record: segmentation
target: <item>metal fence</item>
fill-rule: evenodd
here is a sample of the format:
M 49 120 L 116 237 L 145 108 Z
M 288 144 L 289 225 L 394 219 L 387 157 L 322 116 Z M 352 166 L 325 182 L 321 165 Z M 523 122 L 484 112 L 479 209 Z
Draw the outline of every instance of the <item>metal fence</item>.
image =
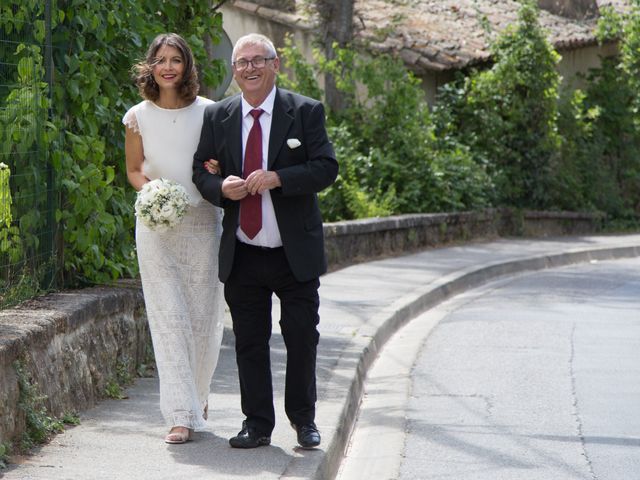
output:
M 52 114 L 51 96 L 52 86 L 51 0 L 39 4 L 38 12 L 34 13 L 32 18 L 16 20 L 19 6 L 0 10 L 0 307 L 14 304 L 39 292 L 54 287 L 58 260 L 57 245 L 57 227 L 55 216 L 59 195 L 50 158 L 50 134 L 46 125 Z

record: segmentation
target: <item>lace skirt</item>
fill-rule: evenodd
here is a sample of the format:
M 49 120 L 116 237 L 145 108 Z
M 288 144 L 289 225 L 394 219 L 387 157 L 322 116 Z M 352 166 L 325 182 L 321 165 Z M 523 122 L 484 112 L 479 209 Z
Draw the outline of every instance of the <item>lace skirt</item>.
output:
M 162 413 L 168 426 L 183 426 L 197 430 L 205 428 L 203 412 L 209 396 L 212 377 L 217 363 L 222 336 L 224 308 L 223 287 L 218 278 L 218 254 L 221 232 L 222 211 L 203 200 L 198 206 L 190 207 L 182 222 L 175 228 L 165 232 L 152 231 L 138 221 L 136 225 L 136 245 L 147 315 L 152 338 L 160 386 L 160 405 Z

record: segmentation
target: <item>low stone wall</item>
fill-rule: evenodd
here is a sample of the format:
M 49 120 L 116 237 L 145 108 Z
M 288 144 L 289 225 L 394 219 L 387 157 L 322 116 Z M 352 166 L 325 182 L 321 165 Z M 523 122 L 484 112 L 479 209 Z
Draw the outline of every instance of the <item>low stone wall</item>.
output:
M 330 269 L 335 270 L 358 262 L 417 251 L 422 249 L 456 242 L 514 236 L 541 237 L 549 236 L 578 235 L 594 233 L 600 230 L 603 217 L 597 214 L 570 212 L 550 212 L 522 211 L 507 209 L 490 209 L 485 211 L 444 214 L 417 214 L 331 223 L 325 225 L 325 247 L 328 256 Z
M 20 394 L 15 362 L 20 362 L 26 376 L 39 392 L 47 397 L 45 403 L 50 415 L 58 417 L 65 413 L 83 411 L 104 396 L 105 388 L 123 369 L 133 375 L 145 358 L 150 342 L 141 290 L 138 282 L 119 282 L 117 286 L 92 288 L 51 294 L 24 303 L 17 307 L 0 311 L 0 443 L 18 439 L 25 430 L 25 411 L 19 407 Z M 539 236 L 595 233 L 602 223 L 599 216 L 572 213 L 520 212 L 505 210 L 488 210 L 481 212 L 446 214 L 405 215 L 383 218 L 325 224 L 326 246 L 330 268 L 334 270 L 357 262 L 415 251 L 449 243 L 516 235 Z
M 600 231 L 603 225 L 605 218 L 604 214 L 599 214 L 572 212 L 556 212 L 534 211 L 526 211 L 518 215 L 510 211 L 505 212 L 512 217 L 520 218 L 516 222 L 517 228 L 509 235 L 516 235 L 530 237 L 547 237 L 569 235 L 585 235 Z
M 143 363 L 150 343 L 141 290 L 137 282 L 123 282 L 119 286 L 90 288 L 51 294 L 28 301 L 14 308 L 0 311 L 0 443 L 18 439 L 26 427 L 25 410 L 19 407 L 20 393 L 15 362 L 19 362 L 26 376 L 37 392 L 47 397 L 43 402 L 51 416 L 60 417 L 66 413 L 78 412 L 94 405 L 104 394 L 108 383 L 116 379 L 119 370 L 125 369 L 134 377 L 137 366 Z

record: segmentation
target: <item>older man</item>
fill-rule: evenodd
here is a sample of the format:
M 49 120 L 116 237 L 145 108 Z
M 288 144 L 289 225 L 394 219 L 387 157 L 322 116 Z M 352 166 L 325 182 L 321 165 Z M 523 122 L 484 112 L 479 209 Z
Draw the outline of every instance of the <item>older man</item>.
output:
M 276 78 L 281 64 L 272 42 L 262 35 L 251 34 L 238 39 L 232 54 L 233 75 L 242 93 L 206 107 L 199 146 L 194 156 L 193 180 L 205 199 L 225 210 L 219 260 L 220 279 L 225 283 L 225 298 L 230 308 L 235 336 L 242 409 L 245 418 L 240 432 L 229 441 L 234 448 L 252 448 L 270 444 L 270 436 L 275 424 L 269 344 L 272 325 L 271 314 L 273 293 L 279 297 L 281 305 L 280 326 L 287 350 L 285 412 L 296 432 L 299 445 L 304 448 L 315 448 L 321 441 L 315 422 L 316 385 L 316 353 L 318 341 L 319 278 L 326 270 L 322 222 L 316 194 L 331 185 L 337 177 L 338 164 L 325 128 L 324 108 L 320 102 L 276 87 Z M 217 159 L 219 175 L 211 175 L 206 166 L 207 159 Z

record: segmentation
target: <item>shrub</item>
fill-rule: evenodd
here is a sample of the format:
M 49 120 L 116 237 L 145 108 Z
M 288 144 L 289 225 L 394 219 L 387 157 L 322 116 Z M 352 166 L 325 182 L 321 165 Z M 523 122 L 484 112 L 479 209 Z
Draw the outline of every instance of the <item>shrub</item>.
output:
M 553 204 L 549 194 L 552 172 L 558 162 L 560 142 L 556 127 L 559 77 L 555 67 L 559 57 L 548 42 L 538 23 L 538 10 L 531 2 L 525 1 L 519 12 L 519 21 L 500 35 L 492 48 L 494 63 L 489 70 L 472 73 L 463 80 L 444 89 L 439 101 L 445 102 L 442 114 L 451 119 L 454 126 L 449 128 L 459 142 L 468 146 L 473 156 L 479 164 L 485 166 L 495 185 L 495 202 L 500 205 L 528 208 L 547 208 Z
M 341 164 L 340 174 L 336 183 L 321 195 L 324 220 L 335 220 L 404 213 L 467 209 L 486 205 L 487 194 L 490 184 L 482 168 L 470 160 L 467 149 L 452 139 L 442 143 L 436 139 L 428 107 L 418 79 L 405 69 L 401 61 L 385 55 L 365 59 L 352 50 L 336 48 L 335 59 L 328 61 L 315 51 L 318 72 L 330 71 L 338 80 L 337 87 L 349 97 L 349 108 L 339 112 L 328 111 L 328 127 Z M 316 78 L 320 75 L 306 64 L 297 50 L 289 42 L 282 52 L 290 75 L 282 74 L 279 81 L 281 85 L 311 96 L 318 94 Z M 461 175 L 470 175 L 474 188 L 467 188 L 470 182 L 461 182 Z
M 564 208 L 588 208 L 606 212 L 611 218 L 624 219 L 633 219 L 640 211 L 638 196 L 640 189 L 640 97 L 638 76 L 640 76 L 640 9 L 637 2 L 626 16 L 617 15 L 611 8 L 604 8 L 598 26 L 601 41 L 619 38 L 621 56 L 602 59 L 601 67 L 592 69 L 586 77 L 586 89 L 564 94 L 561 101 L 559 127 L 563 140 L 563 169 L 558 176 L 557 189 L 557 203 Z

